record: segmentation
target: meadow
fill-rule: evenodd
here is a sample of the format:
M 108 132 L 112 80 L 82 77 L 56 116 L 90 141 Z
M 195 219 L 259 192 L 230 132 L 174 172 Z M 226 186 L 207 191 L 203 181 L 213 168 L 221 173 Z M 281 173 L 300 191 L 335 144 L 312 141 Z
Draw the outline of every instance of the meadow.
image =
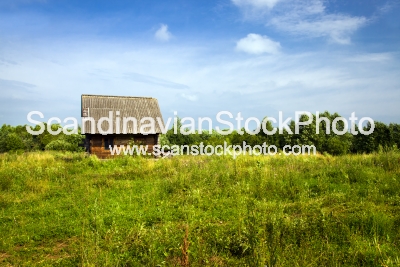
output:
M 159 160 L 137 157 L 124 157 L 103 161 L 83 153 L 32 152 L 0 154 L 0 266 L 400 266 L 400 156 L 398 152 L 377 153 L 368 155 L 319 156 L 241 156 L 234 160 L 230 157 L 180 156 Z

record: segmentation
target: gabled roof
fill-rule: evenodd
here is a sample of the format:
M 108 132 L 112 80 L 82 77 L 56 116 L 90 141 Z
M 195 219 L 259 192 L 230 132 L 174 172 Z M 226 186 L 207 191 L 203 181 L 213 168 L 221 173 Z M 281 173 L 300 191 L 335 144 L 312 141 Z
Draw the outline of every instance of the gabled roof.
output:
M 141 119 L 147 117 L 153 118 L 155 122 L 155 133 L 161 133 L 159 122 L 164 125 L 161 112 L 158 103 L 157 99 L 149 97 L 112 96 L 100 95 L 87 95 L 85 94 L 81 96 L 81 117 L 90 117 L 94 119 L 96 123 L 95 132 L 91 132 L 90 122 L 85 122 L 85 133 L 94 134 L 100 133 L 97 127 L 97 123 L 100 118 L 104 117 L 108 118 L 110 110 L 113 115 L 113 133 L 117 133 L 116 124 L 116 118 L 120 117 L 120 133 L 123 133 L 123 117 L 132 117 L 137 119 L 137 126 L 135 130 L 132 122 L 127 123 L 126 133 L 132 134 L 133 133 L 140 133 Z M 102 129 L 104 130 L 108 129 L 108 122 L 102 122 Z M 144 124 L 149 124 L 149 121 L 144 121 Z M 117 111 L 119 111 L 119 116 L 117 116 Z

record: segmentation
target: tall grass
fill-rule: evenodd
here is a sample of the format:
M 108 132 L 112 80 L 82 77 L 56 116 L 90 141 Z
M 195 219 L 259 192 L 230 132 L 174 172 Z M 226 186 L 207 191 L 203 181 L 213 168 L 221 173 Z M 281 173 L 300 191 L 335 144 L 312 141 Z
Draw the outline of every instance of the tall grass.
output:
M 186 156 L 157 160 L 141 158 L 124 157 L 103 161 L 77 153 L 48 153 L 0 154 L 0 265 L 13 266 L 189 266 L 400 266 L 400 154 L 390 153 L 367 155 L 286 157 L 282 156 L 267 157 L 241 156 L 235 160 L 229 157 L 194 157 Z

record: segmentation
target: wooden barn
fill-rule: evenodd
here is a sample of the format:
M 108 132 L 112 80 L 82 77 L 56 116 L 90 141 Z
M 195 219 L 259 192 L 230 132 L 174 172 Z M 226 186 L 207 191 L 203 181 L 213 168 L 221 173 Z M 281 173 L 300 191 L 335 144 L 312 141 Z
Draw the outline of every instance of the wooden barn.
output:
M 85 145 L 86 151 L 101 158 L 105 158 L 112 157 L 110 146 L 126 146 L 134 141 L 135 144 L 147 145 L 149 153 L 153 151 L 153 146 L 158 144 L 159 135 L 164 124 L 157 99 L 149 97 L 108 96 L 102 95 L 81 95 L 82 134 L 85 134 Z M 155 122 L 153 127 L 149 126 L 150 120 L 151 117 Z

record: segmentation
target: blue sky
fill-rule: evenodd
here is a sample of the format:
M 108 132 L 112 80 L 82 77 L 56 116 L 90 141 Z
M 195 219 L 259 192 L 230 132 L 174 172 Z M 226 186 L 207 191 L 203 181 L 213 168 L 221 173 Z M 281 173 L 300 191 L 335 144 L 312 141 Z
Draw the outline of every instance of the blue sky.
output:
M 324 111 L 337 112 L 346 118 L 354 111 L 358 117 L 367 116 L 379 121 L 400 123 L 400 35 L 400 0 L 366 0 L 362 1 L 324 0 L 290 0 L 136 1 L 12 0 L 0 0 L 0 124 L 27 124 L 26 114 L 34 109 L 45 114 L 44 120 L 54 116 L 61 117 L 80 117 L 80 94 L 95 94 L 154 97 L 158 99 L 164 118 L 173 117 L 176 110 L 180 117 L 214 117 L 218 111 L 242 112 L 245 117 L 278 117 L 278 111 L 283 111 L 286 117 L 293 117 L 295 111 Z

